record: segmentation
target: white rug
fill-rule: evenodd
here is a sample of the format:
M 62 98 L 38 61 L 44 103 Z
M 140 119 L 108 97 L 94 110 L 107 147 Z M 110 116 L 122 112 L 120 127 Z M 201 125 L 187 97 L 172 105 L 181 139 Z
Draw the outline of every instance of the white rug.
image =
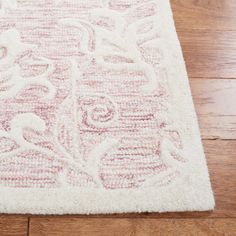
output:
M 182 53 L 175 29 L 170 6 L 168 0 L 1 0 L 0 23 L 0 213 L 26 213 L 49 214 L 82 213 L 155 212 L 180 211 L 202 211 L 214 209 L 214 201 L 190 90 Z

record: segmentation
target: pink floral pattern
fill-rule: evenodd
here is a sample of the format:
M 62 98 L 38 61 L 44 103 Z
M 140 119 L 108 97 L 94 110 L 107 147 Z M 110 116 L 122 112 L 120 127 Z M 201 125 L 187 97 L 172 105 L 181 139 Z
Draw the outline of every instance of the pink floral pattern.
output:
M 153 0 L 100 0 L 73 1 L 65 0 L 40 0 L 33 3 L 29 0 L 19 1 L 13 9 L 5 3 L 4 17 L 0 21 L 0 162 L 0 187 L 37 188 L 59 188 L 65 186 L 91 188 L 119 189 L 123 188 L 162 187 L 171 183 L 181 176 L 181 168 L 187 160 L 183 156 L 183 147 L 181 136 L 172 119 L 171 95 L 167 79 L 168 75 L 163 62 L 165 58 L 161 46 L 161 35 L 156 17 L 159 8 Z M 25 19 L 32 19 L 29 25 Z

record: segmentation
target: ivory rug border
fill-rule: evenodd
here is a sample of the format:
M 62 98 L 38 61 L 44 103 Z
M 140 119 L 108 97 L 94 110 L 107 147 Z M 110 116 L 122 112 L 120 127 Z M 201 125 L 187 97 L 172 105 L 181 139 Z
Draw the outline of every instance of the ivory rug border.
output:
M 174 123 L 179 130 L 183 145 L 182 155 L 189 161 L 179 164 L 176 162 L 171 163 L 184 175 L 171 183 L 162 187 L 152 186 L 152 180 L 148 186 L 137 188 L 108 189 L 100 188 L 79 188 L 68 186 L 64 186 L 56 188 L 19 188 L 0 186 L 0 213 L 7 213 L 55 214 L 85 214 L 108 213 L 141 212 L 165 212 L 188 211 L 203 211 L 212 210 L 215 204 L 204 154 L 200 137 L 199 129 L 193 104 L 187 75 L 184 60 L 174 24 L 172 13 L 169 1 L 165 0 L 149 1 L 154 2 L 157 6 L 159 13 L 155 16 L 161 30 L 163 39 L 162 48 L 165 59 L 165 66 L 167 70 L 168 85 L 171 93 L 171 103 L 174 108 L 171 112 L 174 119 Z M 10 7 L 15 8 L 17 1 L 7 1 L 3 4 L 1 14 L 5 14 Z M 55 91 L 51 89 L 52 85 L 46 79 L 43 83 L 51 92 L 47 95 L 49 99 L 55 95 Z M 58 4 L 64 1 L 54 1 Z M 75 62 L 71 60 L 72 67 Z M 65 20 L 62 24 L 67 24 Z M 149 89 L 144 87 L 144 90 Z

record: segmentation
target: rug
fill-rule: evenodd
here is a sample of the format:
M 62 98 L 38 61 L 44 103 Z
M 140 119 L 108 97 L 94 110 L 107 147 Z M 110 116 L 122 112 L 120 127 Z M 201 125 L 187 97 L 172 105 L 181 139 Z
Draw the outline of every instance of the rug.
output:
M 183 58 L 176 32 L 169 2 L 164 0 L 1 0 L 0 21 L 0 213 L 64 214 L 82 214 L 136 212 L 203 211 L 214 209 L 214 201 L 207 168 Z

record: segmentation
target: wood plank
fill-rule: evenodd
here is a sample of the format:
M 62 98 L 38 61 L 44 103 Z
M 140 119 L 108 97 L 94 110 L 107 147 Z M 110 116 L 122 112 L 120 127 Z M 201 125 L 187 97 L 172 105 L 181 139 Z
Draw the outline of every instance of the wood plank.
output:
M 197 77 L 236 78 L 236 22 L 236 1 L 232 0 L 223 1 L 221 0 L 210 0 L 206 1 L 202 0 L 171 0 L 171 4 L 173 9 L 176 26 L 183 50 L 188 72 L 190 77 Z
M 186 29 L 195 29 L 218 30 L 236 30 L 236 13 L 235 15 L 236 9 L 236 0 L 226 0 L 228 1 L 217 0 L 171 0 L 171 4 L 174 14 L 176 22 L 177 28 L 181 30 Z
M 203 143 L 208 164 L 210 176 L 211 181 L 215 197 L 216 203 L 216 207 L 212 215 L 223 217 L 236 217 L 236 164 L 235 160 L 236 154 L 236 140 L 231 141 L 209 140 L 205 140 Z
M 33 217 L 30 222 L 30 227 L 29 236 L 47 236 L 51 235 L 64 236 L 70 235 L 71 236 L 101 236 L 120 235 L 124 236 L 128 235 L 143 236 L 150 235 L 148 236 L 167 235 L 191 235 L 206 236 L 215 235 L 213 236 L 222 235 L 236 235 L 236 219 L 160 219 L 123 219 L 93 218 L 74 218 L 70 217 L 56 218 L 37 218 Z
M 23 216 L 5 215 L 0 215 L 0 235 L 3 236 L 26 236 L 27 234 L 28 223 L 28 219 L 27 216 Z
M 189 81 L 190 82 L 196 110 L 198 117 L 201 130 L 202 138 L 207 139 L 236 139 L 236 103 L 236 80 L 230 79 L 204 79 L 206 80 L 198 79 L 194 79 Z
M 236 78 L 236 31 L 224 31 L 226 32 L 218 31 L 191 30 L 187 31 L 178 31 L 179 38 L 182 46 L 184 56 L 186 63 L 188 73 L 190 77 L 219 78 Z

